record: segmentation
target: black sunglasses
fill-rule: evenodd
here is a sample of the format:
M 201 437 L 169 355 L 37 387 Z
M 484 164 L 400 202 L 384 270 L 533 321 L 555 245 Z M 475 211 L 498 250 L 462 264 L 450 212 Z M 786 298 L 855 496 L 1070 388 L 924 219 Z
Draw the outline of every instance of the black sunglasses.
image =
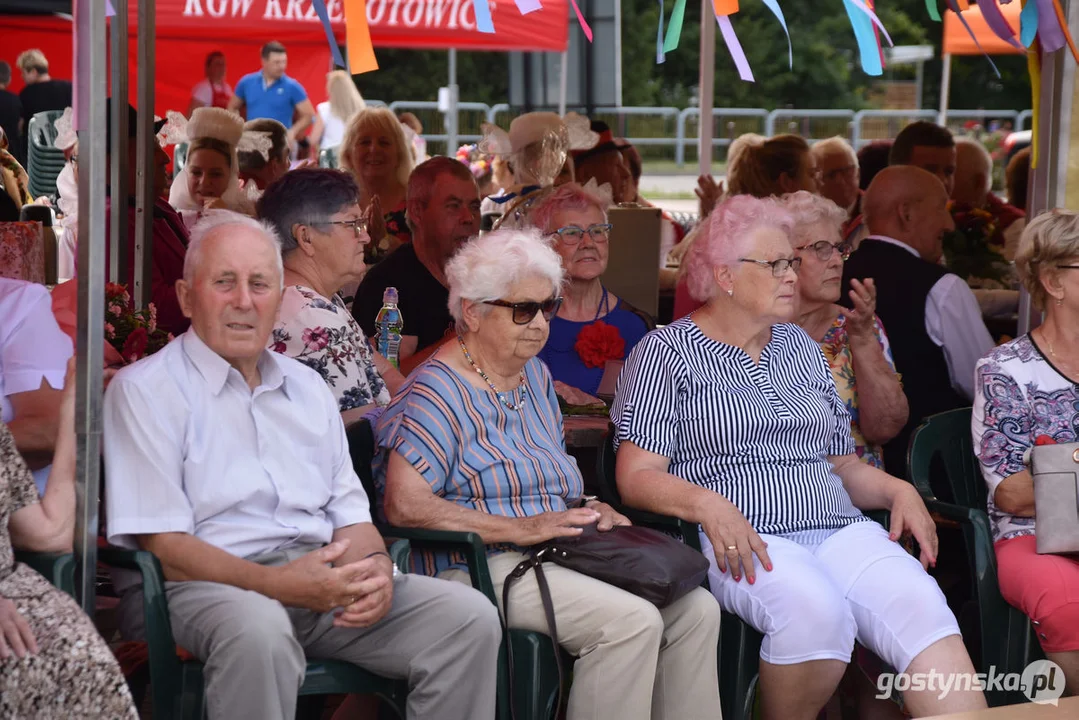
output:
M 532 321 L 538 312 L 542 312 L 545 320 L 549 322 L 557 312 L 563 300 L 563 297 L 556 297 L 540 302 L 534 301 L 512 302 L 501 300 L 484 301 L 484 304 L 500 307 L 512 308 L 513 313 L 512 317 L 514 323 L 520 325 L 527 325 Z

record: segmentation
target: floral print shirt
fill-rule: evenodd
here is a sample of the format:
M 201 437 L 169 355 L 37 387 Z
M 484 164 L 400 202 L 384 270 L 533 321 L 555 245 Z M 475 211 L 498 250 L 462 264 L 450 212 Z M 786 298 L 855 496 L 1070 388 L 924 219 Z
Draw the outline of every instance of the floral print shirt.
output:
M 855 370 L 846 327 L 846 317 L 840 314 L 821 340 L 820 345 L 828 362 L 840 399 L 844 402 L 851 417 L 851 430 L 855 445 L 855 451 L 859 459 L 876 468 L 883 469 L 883 460 L 881 446 L 868 444 L 860 429 L 860 415 Z M 882 349 L 885 359 L 894 372 L 895 367 L 888 339 L 879 318 L 874 317 L 874 333 Z
M 294 285 L 285 289 L 279 314 L 269 345 L 270 349 L 303 362 L 320 374 L 335 396 L 342 412 L 374 403 L 380 406 L 386 406 L 390 400 L 389 392 L 372 359 L 372 351 L 362 330 L 338 294 L 329 300 L 309 287 Z
M 993 529 L 994 541 L 1035 534 L 1035 519 L 1007 514 L 995 506 L 994 495 L 1001 482 L 1010 476 L 1029 469 L 1025 455 L 1039 436 L 1046 435 L 1061 444 L 1079 441 L 1079 387 L 1064 376 L 1051 364 L 1028 333 L 995 349 L 976 364 L 972 427 L 973 444 L 988 490 L 987 510 Z

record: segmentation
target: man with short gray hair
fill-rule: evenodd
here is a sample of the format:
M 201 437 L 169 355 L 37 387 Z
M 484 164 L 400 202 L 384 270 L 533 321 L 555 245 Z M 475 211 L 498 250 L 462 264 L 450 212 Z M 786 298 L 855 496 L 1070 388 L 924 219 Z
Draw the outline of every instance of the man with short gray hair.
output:
M 497 660 L 501 630 L 496 608 L 481 594 L 467 586 L 416 575 L 399 575 L 370 516 L 369 501 L 353 468 L 337 402 L 318 373 L 299 362 L 266 349 L 282 294 L 282 264 L 276 232 L 259 221 L 226 211 L 210 211 L 194 228 L 176 294 L 192 327 L 158 353 L 119 371 L 106 393 L 104 410 L 108 536 L 112 544 L 154 552 L 162 567 L 175 641 L 203 662 L 209 718 L 292 720 L 308 657 L 349 661 L 386 677 L 408 680 L 408 718 L 493 718 L 495 711 Z M 126 592 L 121 609 L 133 607 Z
M 954 213 L 959 214 L 982 209 L 993 216 L 994 230 L 989 239 L 990 245 L 999 248 L 1006 261 L 1011 262 L 1014 258 L 1020 236 L 1025 226 L 1025 213 L 997 197 L 992 191 L 994 163 L 991 154 L 978 139 L 969 137 L 956 138 L 956 172 L 951 196 L 955 203 Z

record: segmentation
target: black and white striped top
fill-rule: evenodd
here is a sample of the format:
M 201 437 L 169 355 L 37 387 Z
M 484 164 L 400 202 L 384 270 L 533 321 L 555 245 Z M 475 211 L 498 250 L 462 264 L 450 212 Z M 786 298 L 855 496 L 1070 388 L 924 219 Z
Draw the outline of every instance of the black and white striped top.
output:
M 714 341 L 705 335 L 688 316 L 664 328 L 649 333 L 635 347 L 622 370 L 611 417 L 617 428 L 617 439 L 670 459 L 669 473 L 721 494 L 736 505 L 759 534 L 796 535 L 807 540 L 867 518 L 855 507 L 827 457 L 854 453 L 848 410 L 838 396 L 826 361 L 817 343 L 796 324 L 774 324 L 771 337 L 756 365 L 742 349 Z

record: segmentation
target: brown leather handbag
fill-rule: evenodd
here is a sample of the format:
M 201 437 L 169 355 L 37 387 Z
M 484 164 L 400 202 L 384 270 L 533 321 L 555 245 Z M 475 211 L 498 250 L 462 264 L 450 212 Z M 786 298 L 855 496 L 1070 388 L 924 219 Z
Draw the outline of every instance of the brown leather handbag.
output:
M 528 552 L 529 557 L 517 565 L 503 584 L 503 629 L 508 632 L 509 606 L 509 592 L 512 585 L 530 570 L 534 570 L 551 638 L 555 645 L 559 645 L 556 621 L 548 583 L 542 568 L 543 562 L 551 562 L 602 581 L 638 596 L 661 608 L 667 607 L 701 585 L 707 576 L 709 563 L 704 555 L 662 532 L 635 526 L 617 526 L 608 531 L 599 531 L 595 525 L 589 525 L 579 536 L 555 539 L 533 546 Z M 557 647 L 555 653 L 559 678 L 559 708 L 564 675 L 560 652 Z M 507 657 L 512 705 L 513 662 L 511 644 L 507 643 Z

